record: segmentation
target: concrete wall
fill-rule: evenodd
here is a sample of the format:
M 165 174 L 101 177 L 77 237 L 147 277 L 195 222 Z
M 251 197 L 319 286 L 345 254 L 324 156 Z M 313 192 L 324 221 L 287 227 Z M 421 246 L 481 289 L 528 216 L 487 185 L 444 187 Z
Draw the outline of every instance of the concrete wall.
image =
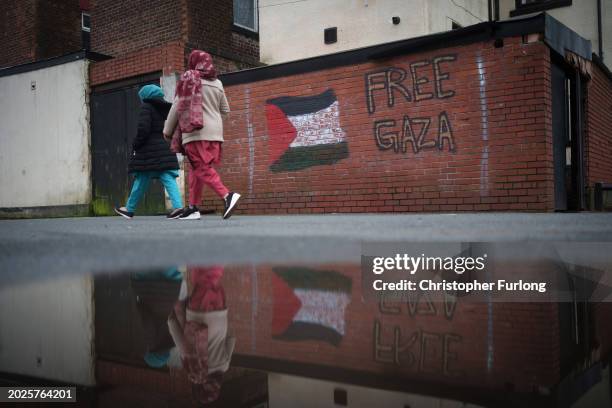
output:
M 281 2 L 274 0 L 259 0 L 260 39 L 260 54 L 262 62 L 270 64 L 294 60 L 403 39 L 449 30 L 451 26 L 451 19 L 464 26 L 487 20 L 487 3 L 477 0 L 338 0 L 334 1 L 320 0 L 313 0 L 302 2 Z M 325 44 L 323 30 L 330 27 L 338 27 L 338 42 L 333 44 Z M 393 16 L 400 16 L 400 24 L 394 25 L 391 20 Z
M 4 96 L 0 101 L 0 191 L 0 208 L 55 206 L 90 204 L 91 194 L 89 135 L 89 108 L 87 92 L 88 63 L 85 59 L 10 76 L 0 77 L 0 94 Z
M 80 385 L 93 385 L 94 383 L 93 283 L 89 277 L 62 277 L 25 284 L 17 287 L 0 287 L 0 371 Z
M 391 408 L 413 407 L 426 408 L 476 408 L 478 405 L 433 397 L 396 392 L 319 380 L 280 374 L 270 373 L 268 377 L 268 388 L 269 404 L 270 408 L 285 407 L 305 408 L 310 407 L 339 407 L 334 402 L 333 395 L 336 388 L 347 391 L 347 407 L 356 408 L 361 407 L 366 408 L 380 406 Z
M 550 15 L 558 20 L 581 36 L 591 41 L 593 52 L 598 53 L 599 48 L 598 33 L 597 6 L 597 0 L 574 0 L 571 6 L 552 9 L 545 11 Z M 608 58 L 612 58 L 612 0 L 602 0 L 602 14 L 604 50 L 604 55 Z M 510 18 L 510 12 L 515 9 L 515 0 L 500 0 L 500 17 L 502 20 Z M 609 61 L 606 61 L 608 67 L 612 66 Z

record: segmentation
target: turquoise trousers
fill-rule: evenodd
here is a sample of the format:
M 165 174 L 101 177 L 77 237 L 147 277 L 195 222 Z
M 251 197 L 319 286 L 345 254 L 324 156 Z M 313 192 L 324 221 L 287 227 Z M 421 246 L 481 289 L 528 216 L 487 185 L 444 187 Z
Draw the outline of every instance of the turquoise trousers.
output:
M 147 190 L 150 182 L 151 178 L 159 178 L 165 189 L 169 197 L 173 207 L 173 209 L 182 208 L 182 200 L 176 180 L 178 176 L 178 170 L 168 170 L 166 171 L 160 171 L 138 172 L 134 173 L 135 179 L 126 205 L 127 211 L 134 212 L 139 202 Z

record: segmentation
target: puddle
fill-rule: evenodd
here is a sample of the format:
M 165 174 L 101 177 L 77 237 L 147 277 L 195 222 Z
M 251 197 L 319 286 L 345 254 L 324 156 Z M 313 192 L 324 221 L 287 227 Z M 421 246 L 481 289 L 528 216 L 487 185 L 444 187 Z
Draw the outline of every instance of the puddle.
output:
M 148 270 L 114 271 L 83 275 L 66 275 L 56 279 L 26 281 L 0 288 L 0 385 L 78 385 L 77 400 L 80 406 L 197 406 L 196 401 L 226 407 L 350 406 L 429 407 L 603 407 L 610 403 L 609 357 L 612 344 L 612 303 L 589 295 L 558 299 L 496 299 L 492 296 L 461 296 L 454 291 L 416 292 L 400 298 L 373 295 L 370 276 L 363 271 L 364 264 L 347 262 L 317 264 L 181 265 Z M 513 263 L 512 270 L 525 275 L 528 266 Z M 540 259 L 536 265 L 542 273 L 545 263 Z

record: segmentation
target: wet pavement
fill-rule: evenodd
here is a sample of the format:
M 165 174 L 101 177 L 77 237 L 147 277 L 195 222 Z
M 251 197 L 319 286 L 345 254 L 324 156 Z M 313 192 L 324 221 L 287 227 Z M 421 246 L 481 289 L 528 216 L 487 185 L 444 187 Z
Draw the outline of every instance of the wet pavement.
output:
M 59 273 L 158 267 L 190 262 L 197 264 L 218 263 L 248 263 L 301 261 L 305 262 L 354 261 L 359 259 L 362 242 L 392 242 L 396 241 L 419 242 L 473 242 L 540 241 L 612 241 L 612 216 L 605 214 L 544 214 L 482 213 L 474 214 L 355 215 L 255 216 L 236 216 L 225 222 L 217 216 L 205 216 L 199 221 L 167 220 L 163 217 L 138 217 L 129 221 L 119 217 L 0 221 L 0 267 L 4 272 L 4 279 L 18 279 L 25 276 L 48 275 Z
M 235 217 L 225 222 L 211 215 L 194 222 L 168 221 L 160 217 L 75 219 L 0 221 L 0 386 L 35 385 L 77 386 L 77 406 L 115 407 L 128 406 L 167 407 L 209 406 L 228 407 L 521 407 L 609 407 L 611 402 L 612 306 L 612 217 L 598 214 L 469 214 L 465 215 L 356 215 Z M 411 275 L 371 274 L 372 256 L 402 252 L 458 258 L 486 256 L 486 269 L 454 276 L 456 282 L 546 282 L 547 292 L 463 292 L 456 289 L 404 291 L 401 296 L 373 290 L 373 280 L 404 278 Z M 413 279 L 431 271 L 437 282 L 454 279 L 435 269 L 418 271 Z

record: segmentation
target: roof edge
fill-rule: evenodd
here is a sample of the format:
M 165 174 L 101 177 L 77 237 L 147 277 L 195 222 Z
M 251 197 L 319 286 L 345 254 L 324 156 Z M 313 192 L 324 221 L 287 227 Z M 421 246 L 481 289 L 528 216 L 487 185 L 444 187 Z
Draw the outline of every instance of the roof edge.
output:
M 51 67 L 85 59 L 93 61 L 100 61 L 112 58 L 111 56 L 85 50 L 80 50 L 78 51 L 46 59 L 0 69 L 0 77 L 2 77 L 24 73 Z
M 469 44 L 494 38 L 501 38 L 534 33 L 544 33 L 546 25 L 546 13 L 541 13 L 533 16 L 518 18 L 500 22 L 484 22 L 456 30 L 438 33 L 350 50 L 293 61 L 227 73 L 218 75 L 225 85 L 235 85 L 316 71 L 331 68 L 361 63 L 377 59 L 383 59 L 419 51 L 432 50 L 453 46 Z

